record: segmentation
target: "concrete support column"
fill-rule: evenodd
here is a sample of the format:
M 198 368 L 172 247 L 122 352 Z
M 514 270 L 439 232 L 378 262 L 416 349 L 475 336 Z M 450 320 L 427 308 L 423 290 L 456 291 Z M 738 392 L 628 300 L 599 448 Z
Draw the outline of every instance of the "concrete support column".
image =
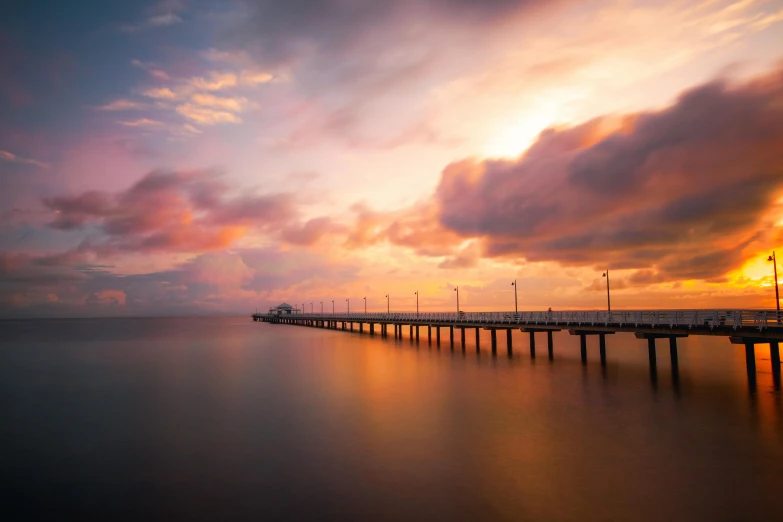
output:
M 419 325 L 416 325 L 415 330 L 416 341 L 419 341 Z
M 551 331 L 547 331 L 548 354 L 550 360 L 553 360 L 553 332 Z
M 427 327 L 428 343 L 431 343 L 432 339 L 432 327 L 433 326 L 429 325 Z
M 657 381 L 657 361 L 655 345 L 655 338 L 651 336 L 647 339 L 648 341 L 648 351 L 650 367 L 650 376 L 654 386 Z
M 511 328 L 506 330 L 506 334 L 507 340 L 506 338 L 507 350 L 507 356 L 511 356 L 513 352 L 512 339 L 512 332 Z
M 533 360 L 535 358 L 536 354 L 535 336 L 535 332 L 531 331 L 529 333 L 530 356 Z
M 602 366 L 606 366 L 606 338 L 605 334 L 599 334 L 599 348 L 601 364 Z
M 453 326 L 449 326 L 450 342 L 451 347 L 453 348 L 454 342 L 454 328 Z
M 364 323 L 360 322 L 359 325 L 359 332 L 362 333 L 363 333 L 363 329 Z
M 779 390 L 781 386 L 781 367 L 779 347 L 779 341 L 770 341 L 770 358 L 772 369 L 773 381 L 775 389 Z
M 410 326 L 409 324 L 409 337 L 412 341 L 414 336 L 413 334 L 413 331 L 414 327 L 412 323 Z
M 669 337 L 669 344 L 671 361 L 671 365 L 673 374 L 678 374 L 678 355 L 677 338 L 672 336 L 673 337 Z
M 655 347 L 655 337 L 650 337 L 647 339 L 648 343 L 648 351 L 650 366 L 654 368 L 657 364 L 656 352 Z
M 755 345 L 752 341 L 745 344 L 746 359 L 746 363 L 748 378 L 751 385 L 755 385 L 756 375 L 755 352 Z
M 475 329 L 476 347 L 477 354 L 480 350 L 480 330 L 477 326 Z
M 463 351 L 465 350 L 466 342 L 465 331 L 465 327 L 461 328 L 461 343 Z
M 435 328 L 436 332 L 436 342 L 439 347 L 440 345 L 441 340 L 440 337 L 440 330 L 441 330 L 440 326 L 436 326 Z
M 586 339 L 586 335 L 584 334 L 580 334 L 580 344 L 581 358 L 582 364 L 586 364 L 587 362 L 587 354 Z
M 370 323 L 369 328 L 369 332 L 371 336 L 373 336 L 375 332 L 374 333 L 374 328 L 375 324 L 374 323 Z
M 497 355 L 497 336 L 496 331 L 494 328 L 490 330 L 491 332 L 491 350 L 493 355 Z

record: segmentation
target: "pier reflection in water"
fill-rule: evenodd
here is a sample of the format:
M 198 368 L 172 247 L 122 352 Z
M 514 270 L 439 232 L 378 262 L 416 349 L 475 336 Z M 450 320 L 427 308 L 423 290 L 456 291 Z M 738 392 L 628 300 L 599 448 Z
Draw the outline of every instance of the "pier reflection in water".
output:
M 556 332 L 555 358 L 529 356 L 529 335 L 514 331 L 514 355 L 491 356 L 488 332 L 480 332 L 479 351 L 472 336 L 434 342 L 249 322 L 246 318 L 197 318 L 51 321 L 3 324 L 0 346 L 0 412 L 4 421 L 0 435 L 4 500 L 0 509 L 39 518 L 96 517 L 134 520 L 157 517 L 197 520 L 265 518 L 367 520 L 767 520 L 779 510 L 777 495 L 783 485 L 783 411 L 763 345 L 757 346 L 758 373 L 755 385 L 749 389 L 743 348 L 709 336 L 680 339 L 677 372 L 672 368 L 667 346 L 659 342 L 656 372 L 650 373 L 647 346 L 627 333 L 606 338 L 606 364 L 602 366 L 598 342 L 588 344 L 587 364 L 582 364 L 579 338 Z

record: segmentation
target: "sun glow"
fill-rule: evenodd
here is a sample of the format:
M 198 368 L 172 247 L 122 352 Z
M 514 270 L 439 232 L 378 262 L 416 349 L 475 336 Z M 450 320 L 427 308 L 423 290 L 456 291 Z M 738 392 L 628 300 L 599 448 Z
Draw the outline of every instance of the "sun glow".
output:
M 746 261 L 744 265 L 736 272 L 735 276 L 757 282 L 760 287 L 772 286 L 773 270 L 772 264 L 768 259 L 769 254 L 764 253 L 759 255 L 754 256 Z M 783 252 L 783 248 L 777 250 Z
M 490 133 L 491 139 L 482 147 L 486 157 L 517 157 L 529 148 L 535 141 L 537 136 L 544 130 L 557 122 L 557 109 L 550 106 L 540 110 L 533 114 L 525 111 L 518 112 L 498 122 L 498 132 Z

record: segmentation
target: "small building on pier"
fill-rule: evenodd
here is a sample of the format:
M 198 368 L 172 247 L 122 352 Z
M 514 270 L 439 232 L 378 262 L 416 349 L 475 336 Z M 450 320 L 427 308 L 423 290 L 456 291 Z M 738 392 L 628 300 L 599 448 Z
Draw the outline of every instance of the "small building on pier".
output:
M 291 305 L 286 303 L 283 303 L 275 307 L 270 308 L 269 314 L 274 315 L 289 315 L 299 311 L 295 309 Z

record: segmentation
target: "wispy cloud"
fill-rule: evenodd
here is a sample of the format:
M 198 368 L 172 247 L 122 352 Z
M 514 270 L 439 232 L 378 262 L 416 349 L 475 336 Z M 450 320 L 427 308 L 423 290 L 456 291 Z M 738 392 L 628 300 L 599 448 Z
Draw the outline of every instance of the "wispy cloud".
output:
M 189 83 L 195 88 L 200 90 L 213 91 L 221 90 L 226 88 L 235 87 L 238 85 L 238 79 L 237 75 L 231 72 L 227 72 L 211 71 L 207 77 L 196 77 L 189 80 Z
M 241 118 L 235 114 L 222 110 L 217 110 L 189 103 L 176 106 L 176 112 L 182 116 L 197 123 L 204 125 L 213 125 L 219 123 L 241 123 Z
M 96 107 L 96 110 L 105 111 L 113 111 L 136 110 L 146 108 L 146 105 L 140 102 L 135 101 L 127 99 L 118 99 L 103 105 Z
M 268 72 L 260 71 L 256 71 L 246 70 L 241 72 L 240 81 L 241 85 L 254 86 L 264 84 L 269 82 L 273 80 L 274 76 Z
M 150 62 L 146 62 L 136 59 L 131 60 L 131 64 L 135 66 L 148 72 L 152 77 L 162 81 L 166 81 L 170 80 L 170 76 L 158 65 L 154 63 Z
M 247 98 L 241 97 L 221 97 L 206 93 L 199 93 L 192 96 L 192 101 L 198 105 L 205 107 L 220 109 L 235 112 L 241 112 L 248 102 Z
M 183 23 L 184 20 L 176 13 L 184 9 L 184 5 L 179 2 L 160 2 L 148 10 L 149 16 L 141 22 L 136 24 L 129 24 L 121 26 L 120 31 L 127 33 L 133 33 L 149 29 L 161 27 L 166 27 Z
M 33 159 L 20 156 L 4 150 L 0 150 L 0 160 L 1 160 L 13 163 L 23 164 L 27 164 L 42 168 L 48 169 L 50 166 L 48 163 Z
M 163 122 L 146 118 L 135 119 L 137 120 L 123 121 L 119 121 L 120 124 L 129 127 L 155 128 L 162 127 L 165 125 Z
M 168 26 L 184 22 L 179 16 L 173 13 L 167 13 L 150 17 L 147 21 L 148 24 L 152 26 Z
M 166 86 L 161 88 L 152 88 L 145 90 L 142 94 L 147 97 L 155 99 L 164 100 L 173 100 L 177 99 L 180 95 L 179 95 Z

